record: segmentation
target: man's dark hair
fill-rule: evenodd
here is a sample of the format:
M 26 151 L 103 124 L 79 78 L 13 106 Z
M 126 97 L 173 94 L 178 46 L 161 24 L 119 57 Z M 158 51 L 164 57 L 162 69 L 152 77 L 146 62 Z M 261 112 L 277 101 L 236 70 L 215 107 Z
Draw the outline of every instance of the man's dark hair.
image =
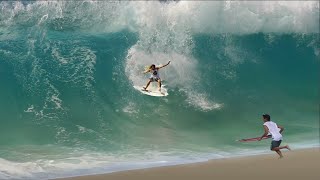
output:
M 264 119 L 267 119 L 267 121 L 270 121 L 270 115 L 266 114 L 264 114 L 262 115 Z

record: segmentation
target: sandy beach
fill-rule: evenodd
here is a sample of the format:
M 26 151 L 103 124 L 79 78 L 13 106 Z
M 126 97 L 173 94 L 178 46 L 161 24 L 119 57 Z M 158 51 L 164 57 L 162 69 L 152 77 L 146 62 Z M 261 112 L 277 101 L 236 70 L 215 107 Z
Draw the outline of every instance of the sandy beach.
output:
M 106 174 L 85 176 L 59 179 L 60 180 L 165 180 L 175 180 L 179 179 L 190 180 L 206 180 L 219 179 L 228 180 L 241 179 L 252 180 L 250 179 L 259 180 L 269 180 L 273 178 L 287 180 L 317 180 L 320 176 L 320 148 L 314 148 L 310 149 L 287 151 L 282 151 L 285 157 L 279 160 L 276 154 L 255 155 L 255 156 L 231 158 L 225 159 L 211 160 L 206 162 L 172 166 L 161 167 L 137 170 L 133 170 Z

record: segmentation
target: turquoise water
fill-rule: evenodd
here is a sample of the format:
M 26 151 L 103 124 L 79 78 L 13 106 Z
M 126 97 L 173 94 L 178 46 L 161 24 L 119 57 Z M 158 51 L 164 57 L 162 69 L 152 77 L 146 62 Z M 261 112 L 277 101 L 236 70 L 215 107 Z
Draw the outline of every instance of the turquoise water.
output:
M 0 147 L 0 179 L 41 179 L 108 172 L 131 169 L 201 161 L 210 159 L 268 152 L 269 140 L 244 144 L 235 141 L 242 138 L 259 136 L 263 133 L 261 114 L 269 113 L 274 121 L 285 127 L 284 142 L 295 148 L 319 146 L 319 2 L 313 2 L 182 2 L 73 2 L 69 1 L 55 2 L 36 1 L 32 2 L 5 2 L 0 2 Z M 165 64 L 169 59 L 172 63 L 160 71 L 164 83 L 168 89 L 169 95 L 161 98 L 146 96 L 135 90 L 132 85 L 145 85 L 148 76 L 141 74 L 147 64 Z

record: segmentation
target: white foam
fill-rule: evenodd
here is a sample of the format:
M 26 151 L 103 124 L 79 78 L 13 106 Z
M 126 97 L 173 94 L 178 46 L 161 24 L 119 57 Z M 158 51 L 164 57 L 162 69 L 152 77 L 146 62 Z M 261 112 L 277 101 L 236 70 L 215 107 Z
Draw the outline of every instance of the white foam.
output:
M 305 33 L 310 32 L 319 32 L 319 3 L 315 1 L 304 2 L 300 1 L 293 2 L 275 1 L 253 2 L 213 1 L 203 1 L 199 2 L 193 1 L 184 1 L 168 3 L 162 3 L 155 1 L 144 1 L 140 2 L 127 2 L 117 5 L 119 12 L 113 12 L 119 16 L 118 20 L 112 13 L 112 26 L 116 21 L 126 25 L 123 27 L 128 27 L 141 33 L 145 30 L 152 29 L 159 33 L 166 33 L 163 29 L 168 29 L 175 34 L 177 38 L 181 37 L 182 40 L 185 40 L 183 36 L 190 30 L 194 33 L 227 33 L 225 32 L 238 33 L 273 32 L 301 32 Z M 127 13 L 128 10 L 133 13 Z
M 25 112 L 33 112 L 34 108 L 34 106 L 32 104 L 31 106 L 27 108 L 28 109 L 23 111 Z
M 265 1 L 261 2 L 243 1 L 181 1 L 177 2 L 166 3 L 154 2 L 131 2 L 118 5 L 126 7 L 126 10 L 130 9 L 131 13 L 119 12 L 120 18 L 123 24 L 135 31 L 142 32 L 146 29 L 153 29 L 157 32 L 161 33 L 164 29 L 168 29 L 175 34 L 179 33 L 183 36 L 188 30 L 194 33 L 228 33 L 243 34 L 261 32 L 265 32 L 288 33 L 292 32 L 303 33 L 310 33 L 319 32 L 319 3 L 316 1 L 310 1 L 306 2 L 300 1 L 291 2 L 279 1 Z M 160 27 L 155 30 L 154 27 Z
M 137 114 L 139 111 L 139 109 L 136 109 L 135 106 L 136 106 L 135 103 L 131 102 L 130 102 L 121 110 L 124 112 L 130 114 Z
M 96 31 L 113 32 L 125 29 L 141 33 L 146 29 L 155 29 L 159 34 L 164 29 L 169 29 L 172 33 L 184 35 L 188 31 L 195 33 L 235 33 L 243 34 L 261 32 L 267 32 L 288 33 L 292 32 L 303 33 L 312 33 L 319 32 L 319 3 L 316 1 L 214 1 L 183 1 L 162 3 L 158 1 L 107 2 L 99 1 L 72 2 L 64 1 L 39 1 L 30 3 L 14 2 L 15 3 L 5 1 L 0 3 L 3 27 L 8 27 L 18 25 L 15 23 L 33 24 L 43 26 L 53 23 L 57 29 L 63 29 L 74 25 L 81 26 L 80 30 L 89 29 L 93 29 Z M 156 29 L 153 27 L 161 27 Z
M 203 93 L 193 92 L 191 89 L 187 91 L 186 92 L 188 96 L 186 100 L 190 106 L 194 106 L 195 108 L 199 108 L 200 110 L 205 112 L 210 111 L 217 109 L 221 109 L 223 106 L 223 104 L 216 103 L 210 100 L 209 99 L 206 94 Z
M 36 163 L 30 162 L 22 163 L 18 163 L 10 161 L 5 160 L 0 158 L 0 179 L 17 179 L 30 178 L 34 175 L 32 174 L 35 173 L 43 172 L 43 169 Z
M 131 153 L 107 154 L 102 153 L 84 152 L 75 150 L 73 153 L 63 150 L 64 154 L 45 155 L 45 159 L 40 157 L 36 160 L 27 162 L 18 162 L 5 160 L 0 158 L 0 179 L 30 179 L 34 180 L 41 179 L 48 179 L 95 174 L 106 173 L 129 170 L 165 166 L 198 162 L 203 162 L 212 159 L 216 159 L 263 154 L 274 153 L 264 148 L 252 149 L 237 148 L 233 146 L 233 150 L 227 152 L 220 149 L 212 148 L 208 148 L 203 151 L 192 151 L 177 149 L 163 152 L 159 151 L 146 151 L 142 157 L 139 149 L 131 149 Z M 306 142 L 302 144 L 290 144 L 292 149 L 312 148 L 319 147 L 319 142 Z M 37 152 L 41 152 L 38 149 Z

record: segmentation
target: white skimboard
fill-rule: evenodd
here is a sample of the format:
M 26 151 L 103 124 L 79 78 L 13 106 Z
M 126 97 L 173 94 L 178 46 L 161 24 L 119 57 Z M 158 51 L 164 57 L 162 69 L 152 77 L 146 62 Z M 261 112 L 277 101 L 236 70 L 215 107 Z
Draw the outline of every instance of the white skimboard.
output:
M 144 90 L 143 86 L 133 86 L 134 88 L 142 93 L 150 96 L 161 97 L 166 96 L 168 95 L 167 90 L 168 89 L 164 88 L 164 85 L 162 85 L 161 89 L 161 93 L 158 89 L 158 87 L 154 86 L 152 86 L 150 85 L 147 90 Z

